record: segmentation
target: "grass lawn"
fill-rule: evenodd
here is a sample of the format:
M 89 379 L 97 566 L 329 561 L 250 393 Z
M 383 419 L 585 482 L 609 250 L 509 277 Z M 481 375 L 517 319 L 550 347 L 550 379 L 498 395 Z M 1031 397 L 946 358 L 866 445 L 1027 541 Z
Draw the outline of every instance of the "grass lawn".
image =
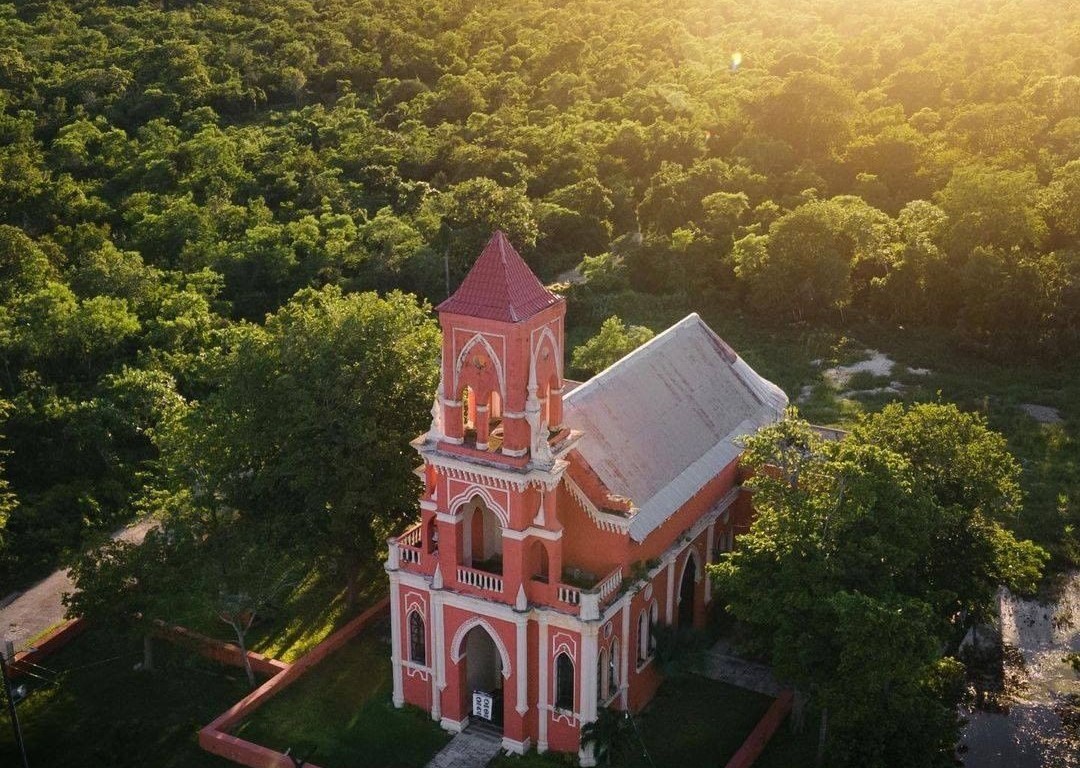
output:
M 113 768 L 227 768 L 234 764 L 203 752 L 197 745 L 197 731 L 247 694 L 248 688 L 241 669 L 224 667 L 162 641 L 155 641 L 155 671 L 144 673 L 132 669 L 143 658 L 140 638 L 122 638 L 104 628 L 94 628 L 45 661 L 42 676 L 57 680 L 52 685 L 33 679 L 34 692 L 19 706 L 31 766 L 99 766 Z M 342 585 L 325 563 L 316 563 L 278 610 L 251 629 L 249 644 L 252 649 L 288 661 L 294 661 L 353 616 L 345 612 Z M 380 563 L 375 562 L 363 576 L 358 598 L 359 609 L 374 603 L 385 593 L 386 579 Z M 234 642 L 227 625 L 211 617 L 193 617 L 185 624 L 205 634 Z M 0 766 L 16 765 L 19 761 L 5 714 L 0 732 Z M 388 666 L 388 650 L 378 661 L 379 677 Z
M 281 751 L 291 746 L 301 755 L 314 746 L 316 750 L 310 759 L 325 768 L 349 768 L 360 765 L 376 768 L 420 768 L 450 739 L 426 713 L 411 709 L 395 710 L 390 701 L 392 686 L 389 656 L 389 624 L 387 620 L 373 625 L 286 690 L 258 710 L 235 730 L 235 735 Z
M 318 559 L 307 564 L 305 573 L 288 595 L 282 598 L 275 608 L 259 618 L 248 633 L 246 640 L 250 650 L 290 663 L 303 656 L 312 648 L 363 610 L 387 594 L 388 581 L 381 561 L 373 560 L 360 574 L 354 612 L 346 612 L 343 580 L 335 571 L 333 561 Z M 208 636 L 236 644 L 236 638 L 229 626 L 210 613 L 196 616 L 176 617 L 174 621 Z
M 723 767 L 740 746 L 773 701 L 769 697 L 696 675 L 689 675 L 681 679 L 665 683 L 637 721 L 639 730 L 653 764 L 659 768 L 678 768 L 682 766 Z M 648 768 L 649 762 L 642 756 L 628 763 L 628 768 Z
M 689 675 L 681 679 L 666 681 L 644 712 L 635 719 L 652 764 L 645 758 L 638 742 L 631 737 L 631 758 L 622 768 L 685 768 L 723 768 L 740 746 L 772 702 L 769 697 L 696 675 Z M 755 765 L 769 768 L 795 768 L 813 763 L 813 750 L 806 751 L 803 740 L 790 737 L 785 724 L 777 734 L 778 745 L 771 760 L 768 753 Z M 574 757 L 549 753 L 541 756 L 533 752 L 523 757 L 498 757 L 489 768 L 545 768 L 576 764 Z
M 814 764 L 817 746 L 818 730 L 817 713 L 807 712 L 802 731 L 798 734 L 792 731 L 790 718 L 783 723 L 770 741 L 765 750 L 754 764 L 754 768 L 808 768 Z
M 155 669 L 146 673 L 132 669 L 141 659 L 141 639 L 120 638 L 104 629 L 93 628 L 48 659 L 37 672 L 56 682 L 22 678 L 33 685 L 31 694 L 17 706 L 30 763 L 35 768 L 78 766 L 82 768 L 226 768 L 232 764 L 203 752 L 196 743 L 198 730 L 248 692 L 241 670 L 222 667 L 158 641 L 155 648 Z M 0 736 L 0 766 L 15 766 L 20 764 L 5 711 Z

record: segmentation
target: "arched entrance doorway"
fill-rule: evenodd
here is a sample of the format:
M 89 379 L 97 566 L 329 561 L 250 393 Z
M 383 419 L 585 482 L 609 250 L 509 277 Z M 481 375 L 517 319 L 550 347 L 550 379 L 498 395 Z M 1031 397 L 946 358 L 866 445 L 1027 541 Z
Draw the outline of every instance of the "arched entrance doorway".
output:
M 484 502 L 479 496 L 474 496 L 464 511 L 465 520 L 463 542 L 464 563 L 473 568 L 502 575 L 502 526 L 498 516 Z
M 684 568 L 679 594 L 679 609 L 678 624 L 680 629 L 689 629 L 693 627 L 694 620 L 696 577 L 696 559 L 692 553 L 688 558 Z
M 501 728 L 503 723 L 504 696 L 503 689 L 505 671 L 502 654 L 499 647 L 487 628 L 482 625 L 477 625 L 468 631 L 462 640 L 460 650 L 461 678 L 465 683 L 462 691 L 464 708 L 473 723 L 487 723 Z

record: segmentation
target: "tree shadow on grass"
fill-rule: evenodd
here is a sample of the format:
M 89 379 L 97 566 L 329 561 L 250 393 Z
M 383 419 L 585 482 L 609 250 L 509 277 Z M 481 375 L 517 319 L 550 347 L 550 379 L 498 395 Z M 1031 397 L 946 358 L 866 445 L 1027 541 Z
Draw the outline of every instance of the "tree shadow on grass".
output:
M 294 661 L 307 653 L 319 643 L 365 609 L 376 603 L 387 591 L 386 576 L 380 561 L 374 560 L 361 572 L 356 608 L 353 612 L 346 612 L 344 581 L 330 563 L 320 559 L 312 563 L 305 576 L 271 616 L 255 629 L 252 647 L 260 653 L 289 662 Z

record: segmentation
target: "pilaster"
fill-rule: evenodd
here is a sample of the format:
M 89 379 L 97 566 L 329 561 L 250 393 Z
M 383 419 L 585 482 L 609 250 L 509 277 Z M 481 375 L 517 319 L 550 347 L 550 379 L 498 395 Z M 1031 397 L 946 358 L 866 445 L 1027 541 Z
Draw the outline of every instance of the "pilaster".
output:
M 401 651 L 402 642 L 400 608 L 400 588 L 397 573 L 390 573 L 390 598 L 391 630 L 392 640 L 391 655 L 393 682 L 393 690 L 392 699 L 395 707 L 400 708 L 404 705 L 403 682 Z
M 549 668 L 550 656 L 548 627 L 547 618 L 543 615 L 539 616 L 538 670 L 538 731 L 537 752 L 543 755 L 548 749 L 548 724 L 550 717 L 548 696 L 549 692 Z

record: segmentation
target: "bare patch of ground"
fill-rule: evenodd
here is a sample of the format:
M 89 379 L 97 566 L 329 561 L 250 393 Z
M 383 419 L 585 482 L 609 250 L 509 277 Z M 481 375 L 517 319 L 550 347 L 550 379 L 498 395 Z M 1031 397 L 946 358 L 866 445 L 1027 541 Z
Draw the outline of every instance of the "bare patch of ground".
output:
M 900 382 L 896 381 L 892 381 L 886 386 L 863 389 L 859 389 L 847 390 L 840 393 L 840 397 L 847 398 L 866 396 L 873 396 L 889 394 L 894 395 L 902 395 L 905 386 Z
M 1080 767 L 1080 737 L 1076 730 L 1076 702 L 1080 700 L 1080 679 L 1065 659 L 1066 652 L 1080 650 L 1080 571 L 1072 574 L 1055 600 L 1045 603 L 1032 599 L 1018 598 L 1004 589 L 998 599 L 1001 628 L 1001 681 L 994 695 L 979 701 L 985 707 L 968 712 L 969 723 L 964 734 L 966 765 L 994 768 Z
M 575 267 L 558 274 L 555 279 L 555 283 L 559 283 L 575 285 L 580 285 L 585 283 L 586 279 L 580 272 L 577 267 Z
M 1048 406 L 1029 403 L 1021 403 L 1018 407 L 1032 418 L 1040 423 L 1047 424 L 1061 424 L 1063 420 L 1058 409 Z
M 823 371 L 823 378 L 836 389 L 844 389 L 855 374 L 868 373 L 874 376 L 886 377 L 891 375 L 896 363 L 885 354 L 877 350 L 868 349 L 864 351 L 868 358 L 846 366 L 837 366 Z

